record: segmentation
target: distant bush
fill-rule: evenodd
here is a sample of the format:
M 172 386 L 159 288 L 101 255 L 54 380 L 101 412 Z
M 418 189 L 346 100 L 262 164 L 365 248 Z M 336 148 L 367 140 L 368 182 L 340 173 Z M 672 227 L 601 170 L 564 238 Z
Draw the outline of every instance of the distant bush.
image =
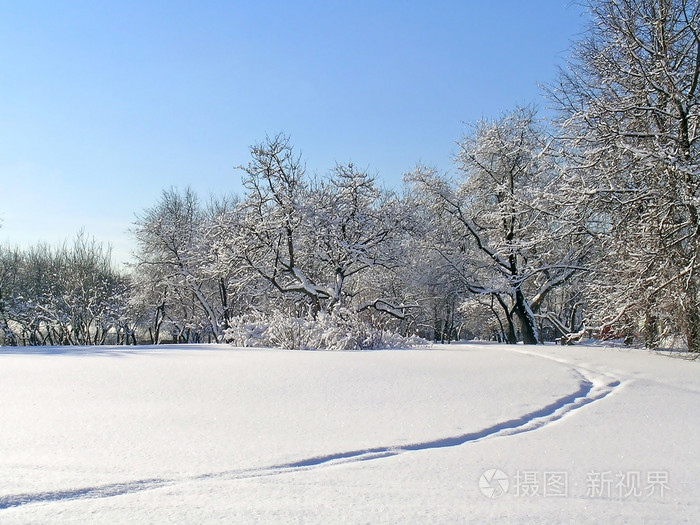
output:
M 291 349 L 360 350 L 413 347 L 428 344 L 425 340 L 415 337 L 404 337 L 388 331 L 374 328 L 347 309 L 338 309 L 331 314 L 321 312 L 315 317 L 291 317 L 287 314 L 277 311 L 269 315 L 254 313 L 236 317 L 229 321 L 229 327 L 224 334 L 224 341 L 234 346 L 251 347 L 270 347 Z

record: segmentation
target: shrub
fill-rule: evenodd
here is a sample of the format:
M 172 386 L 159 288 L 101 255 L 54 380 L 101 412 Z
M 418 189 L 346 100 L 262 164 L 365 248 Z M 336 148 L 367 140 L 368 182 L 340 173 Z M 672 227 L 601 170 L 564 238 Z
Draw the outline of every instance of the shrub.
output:
M 413 347 L 428 344 L 425 340 L 415 337 L 407 338 L 388 331 L 374 328 L 348 309 L 337 309 L 331 314 L 321 312 L 315 317 L 294 317 L 278 311 L 266 316 L 258 312 L 251 313 L 231 319 L 228 328 L 224 334 L 224 341 L 232 345 L 246 347 L 271 347 L 291 349 L 360 350 Z

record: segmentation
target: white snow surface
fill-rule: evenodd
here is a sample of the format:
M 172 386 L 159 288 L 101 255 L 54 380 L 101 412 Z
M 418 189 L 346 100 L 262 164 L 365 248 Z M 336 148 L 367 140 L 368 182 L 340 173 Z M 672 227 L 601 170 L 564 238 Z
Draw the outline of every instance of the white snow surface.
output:
M 700 512 L 700 363 L 645 351 L 600 347 L 518 346 L 467 344 L 408 350 L 341 352 L 240 349 L 217 345 L 143 347 L 0 349 L 0 523 L 578 523 L 695 523 Z

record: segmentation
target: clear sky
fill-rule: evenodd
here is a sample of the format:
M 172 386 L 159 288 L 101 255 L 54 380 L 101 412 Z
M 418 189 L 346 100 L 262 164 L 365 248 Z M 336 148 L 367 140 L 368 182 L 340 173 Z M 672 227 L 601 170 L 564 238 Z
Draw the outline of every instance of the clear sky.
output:
M 456 142 L 466 129 L 463 123 L 497 116 L 519 104 L 546 105 L 537 84 L 551 81 L 587 22 L 580 8 L 566 0 L 284 1 L 84 0 L 0 0 L 0 242 L 25 245 L 43 241 L 58 245 L 81 229 L 113 247 L 117 261 L 127 260 L 132 241 L 127 233 L 135 214 L 156 203 L 163 188 L 192 186 L 204 199 L 215 193 L 241 193 L 241 173 L 233 167 L 249 162 L 248 146 L 282 130 L 305 158 L 309 172 L 323 173 L 335 164 L 350 161 L 375 173 L 388 187 L 396 187 L 418 161 L 450 172 Z

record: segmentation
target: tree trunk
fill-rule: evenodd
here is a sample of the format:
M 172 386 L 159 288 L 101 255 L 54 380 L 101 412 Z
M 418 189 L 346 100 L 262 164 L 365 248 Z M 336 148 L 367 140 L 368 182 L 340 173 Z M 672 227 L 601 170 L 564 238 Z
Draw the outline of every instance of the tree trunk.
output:
M 700 306 L 697 302 L 693 300 L 698 295 L 690 295 L 688 305 L 683 313 L 683 330 L 689 352 L 700 353 Z M 691 287 L 691 291 L 695 291 Z
M 659 339 L 658 318 L 652 311 L 652 305 L 648 305 L 646 309 L 643 330 L 644 343 L 647 348 L 652 349 L 658 348 L 660 343 Z
M 228 301 L 228 296 L 226 282 L 222 276 L 219 280 L 219 289 L 223 312 L 223 317 L 221 329 L 224 331 L 229 328 L 230 313 Z
M 534 316 L 521 290 L 517 289 L 515 293 L 515 299 L 514 312 L 518 318 L 521 330 L 523 342 L 525 344 L 538 344 L 539 342 L 538 333 Z
M 503 299 L 498 295 L 493 295 L 503 310 L 505 315 L 505 319 L 507 324 L 504 331 L 503 335 L 505 336 L 505 342 L 509 344 L 517 344 L 517 337 L 514 324 L 513 319 L 512 313 Z M 492 309 L 498 320 L 500 325 L 502 326 L 500 319 L 493 308 Z
M 688 326 L 686 330 L 686 340 L 688 347 L 688 351 L 696 353 L 700 353 L 700 317 L 698 314 L 694 314 L 691 316 L 695 319 L 691 319 L 694 324 Z

